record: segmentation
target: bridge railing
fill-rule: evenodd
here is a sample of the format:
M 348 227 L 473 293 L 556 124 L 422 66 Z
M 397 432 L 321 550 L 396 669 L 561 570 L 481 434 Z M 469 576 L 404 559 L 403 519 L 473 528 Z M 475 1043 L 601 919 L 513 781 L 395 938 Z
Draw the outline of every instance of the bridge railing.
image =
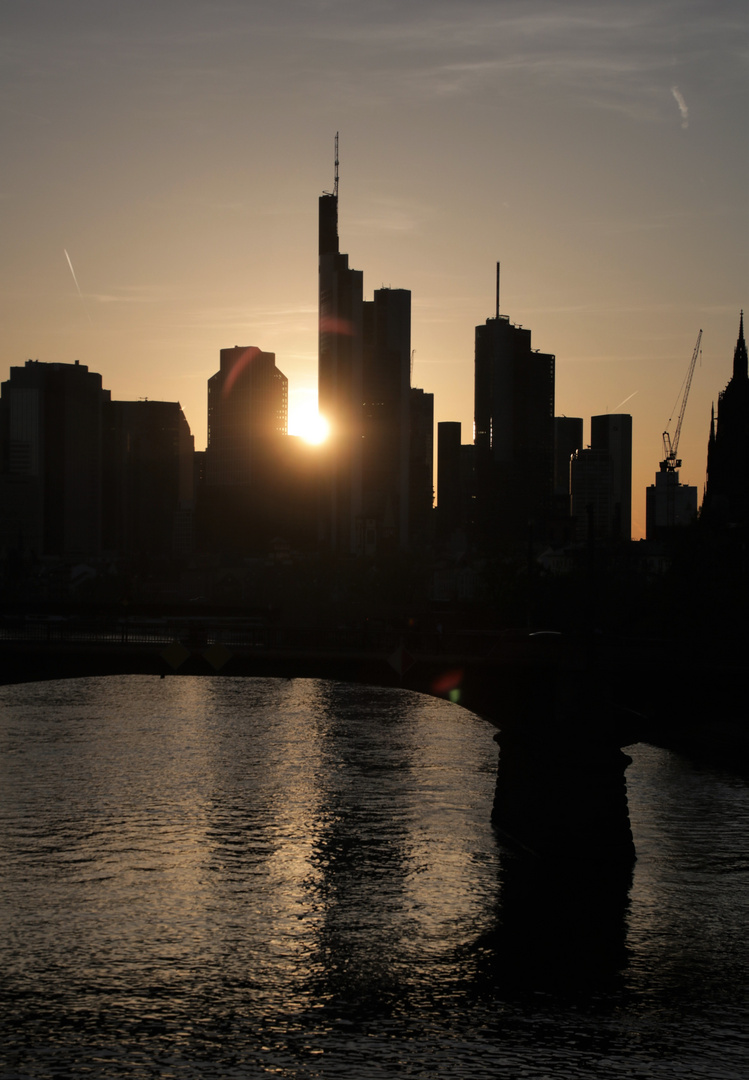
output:
M 504 637 L 497 633 L 464 631 L 444 633 L 435 630 L 403 629 L 365 624 L 354 626 L 280 626 L 253 619 L 210 620 L 177 618 L 153 619 L 128 618 L 110 619 L 52 618 L 0 619 L 0 643 L 26 643 L 40 646 L 166 646 L 178 640 L 188 648 L 203 649 L 219 643 L 229 648 L 317 654 L 355 652 L 390 654 L 400 647 L 413 654 L 488 655 Z

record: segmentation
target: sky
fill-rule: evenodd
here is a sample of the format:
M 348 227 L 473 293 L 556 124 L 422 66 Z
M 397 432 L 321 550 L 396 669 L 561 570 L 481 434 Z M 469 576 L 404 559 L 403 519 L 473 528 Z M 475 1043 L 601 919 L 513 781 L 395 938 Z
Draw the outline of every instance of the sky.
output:
M 364 272 L 365 299 L 383 285 L 412 290 L 413 384 L 435 394 L 435 421 L 460 420 L 464 442 L 472 442 L 474 327 L 495 313 L 495 262 L 501 261 L 501 312 L 532 331 L 532 347 L 556 354 L 556 414 L 584 417 L 587 442 L 591 415 L 625 410 L 633 415 L 633 537 L 645 535 L 645 493 L 663 456 L 662 431 L 676 431 L 678 399 L 700 329 L 704 335 L 680 438 L 681 481 L 703 487 L 711 405 L 730 377 L 741 308 L 749 306 L 748 13 L 744 0 L 397 0 L 146 0 L 7 0 L 0 16 L 0 221 L 0 378 L 28 359 L 89 365 L 116 399 L 179 400 L 201 450 L 206 441 L 206 382 L 218 368 L 220 348 L 252 344 L 272 353 L 289 380 L 290 429 L 317 398 L 317 198 L 333 186 L 334 136 L 340 132 L 339 233 L 351 266 Z

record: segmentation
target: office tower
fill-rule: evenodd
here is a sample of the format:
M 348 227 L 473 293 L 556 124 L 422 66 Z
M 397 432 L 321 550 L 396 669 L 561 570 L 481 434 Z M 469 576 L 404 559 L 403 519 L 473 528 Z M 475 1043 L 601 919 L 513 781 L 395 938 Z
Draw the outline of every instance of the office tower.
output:
M 208 380 L 208 435 L 206 457 L 206 481 L 211 486 L 248 484 L 271 468 L 278 452 L 279 440 L 288 432 L 288 379 L 275 365 L 275 355 L 253 346 L 224 349 L 220 350 L 220 370 Z
M 675 528 L 687 525 L 696 520 L 697 514 L 698 492 L 696 487 L 679 483 L 679 470 L 670 471 L 662 470 L 655 474 L 655 483 L 646 488 L 646 539 L 651 540 L 661 539 Z
M 3 383 L 0 398 L 0 441 L 2 458 L 0 490 L 2 543 L 6 548 L 39 555 L 90 556 L 100 553 L 102 522 L 102 405 L 109 400 L 109 392 L 102 389 L 102 377 L 79 364 L 42 363 L 30 360 L 22 367 L 11 367 L 9 379 Z
M 434 395 L 419 388 L 411 388 L 410 395 L 409 507 L 409 545 L 412 550 L 423 550 L 431 543 L 433 534 L 433 516 L 434 494 L 433 480 L 434 464 Z
M 461 422 L 445 421 L 438 423 L 438 461 L 437 465 L 438 485 L 437 491 L 438 497 L 437 517 L 438 525 L 438 536 L 442 539 L 448 538 L 462 525 L 461 516 Z
M 475 331 L 475 456 L 479 537 L 484 547 L 492 548 L 499 544 L 511 549 L 531 537 L 538 540 L 545 538 L 553 509 L 554 463 L 554 386 L 555 356 L 531 349 L 531 331 L 510 323 L 508 317 L 500 315 L 497 301 L 497 313 Z
M 566 500 L 567 512 L 569 514 L 570 474 L 570 463 L 572 455 L 583 448 L 583 418 L 563 417 L 554 417 L 554 489 L 555 499 Z
M 573 453 L 570 465 L 571 513 L 574 518 L 575 536 L 578 541 L 611 539 L 612 515 L 612 462 L 608 452 L 600 449 L 584 448 Z
M 399 289 L 376 289 L 372 302 L 363 300 L 363 272 L 350 269 L 347 255 L 340 253 L 338 231 L 338 142 L 336 136 L 335 189 L 319 198 L 319 333 L 318 408 L 331 427 L 325 450 L 325 474 L 321 488 L 320 538 L 329 551 L 341 555 L 365 554 L 371 556 L 409 547 L 411 485 L 410 474 L 412 452 L 410 386 L 410 291 Z
M 288 494 L 290 443 L 288 435 L 288 379 L 276 366 L 274 353 L 264 352 L 256 347 L 236 347 L 220 351 L 220 370 L 208 380 L 208 439 L 205 460 L 204 480 L 198 490 L 197 519 L 198 542 L 200 549 L 237 559 L 251 552 L 266 553 L 274 536 L 285 532 L 289 513 Z
M 591 417 L 591 450 L 608 453 L 611 465 L 611 487 L 608 533 L 611 539 L 629 541 L 631 538 L 631 485 L 632 463 L 632 417 L 628 414 L 605 414 Z
M 349 268 L 347 255 L 340 253 L 338 233 L 338 157 L 336 136 L 336 173 L 333 193 L 324 193 L 319 200 L 319 327 L 318 408 L 331 427 L 326 447 L 327 465 L 321 500 L 320 539 L 331 552 L 343 555 L 354 554 L 357 548 L 357 533 L 361 534 L 362 512 L 362 454 L 363 350 L 362 331 L 363 309 L 363 273 Z
M 740 318 L 739 334 L 734 352 L 732 377 L 719 397 L 717 417 L 712 414 L 708 447 L 706 486 L 702 509 L 702 518 L 706 524 L 717 527 L 749 525 L 749 374 L 742 311 Z
M 194 440 L 179 402 L 139 401 L 110 401 L 104 407 L 104 548 L 127 556 L 151 556 L 168 557 L 187 554 L 191 548 L 194 489 Z
M 371 550 L 373 527 L 375 531 L 377 551 L 381 553 L 393 548 L 406 549 L 409 541 L 410 387 L 410 333 L 411 295 L 409 290 L 384 288 L 375 291 L 373 300 L 362 303 L 363 350 L 361 423 L 362 479 L 362 511 Z

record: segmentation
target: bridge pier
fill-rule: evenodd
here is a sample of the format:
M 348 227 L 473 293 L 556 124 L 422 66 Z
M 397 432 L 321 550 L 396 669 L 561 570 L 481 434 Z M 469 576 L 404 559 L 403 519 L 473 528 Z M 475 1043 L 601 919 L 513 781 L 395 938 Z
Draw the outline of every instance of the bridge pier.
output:
M 522 736 L 499 733 L 495 738 L 501 745 L 492 820 L 499 833 L 512 843 L 547 858 L 568 858 L 605 862 L 633 862 L 635 853 L 628 812 L 625 771 L 632 759 L 616 747 L 584 745 L 575 741 L 549 740 L 542 746 L 525 732 Z
M 567 663 L 568 658 L 555 656 L 554 663 L 532 664 L 516 677 L 511 693 L 506 693 L 495 739 L 500 749 L 492 822 L 502 838 L 545 859 L 570 859 L 605 865 L 631 866 L 636 856 L 629 819 L 625 772 L 632 759 L 620 748 L 637 739 L 610 702 L 603 679 L 592 674 L 587 664 Z

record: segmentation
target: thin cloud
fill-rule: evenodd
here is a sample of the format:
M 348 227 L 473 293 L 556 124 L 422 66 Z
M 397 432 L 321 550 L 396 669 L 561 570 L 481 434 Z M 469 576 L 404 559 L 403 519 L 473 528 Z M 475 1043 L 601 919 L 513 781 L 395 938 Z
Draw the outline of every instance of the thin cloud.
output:
M 162 290 L 152 290 L 147 287 L 132 287 L 125 291 L 117 293 L 100 293 L 90 294 L 94 301 L 101 304 L 143 304 L 158 303 L 165 298 Z
M 671 87 L 671 92 L 678 105 L 682 120 L 681 127 L 686 130 L 688 126 L 689 111 L 683 96 L 676 85 Z

